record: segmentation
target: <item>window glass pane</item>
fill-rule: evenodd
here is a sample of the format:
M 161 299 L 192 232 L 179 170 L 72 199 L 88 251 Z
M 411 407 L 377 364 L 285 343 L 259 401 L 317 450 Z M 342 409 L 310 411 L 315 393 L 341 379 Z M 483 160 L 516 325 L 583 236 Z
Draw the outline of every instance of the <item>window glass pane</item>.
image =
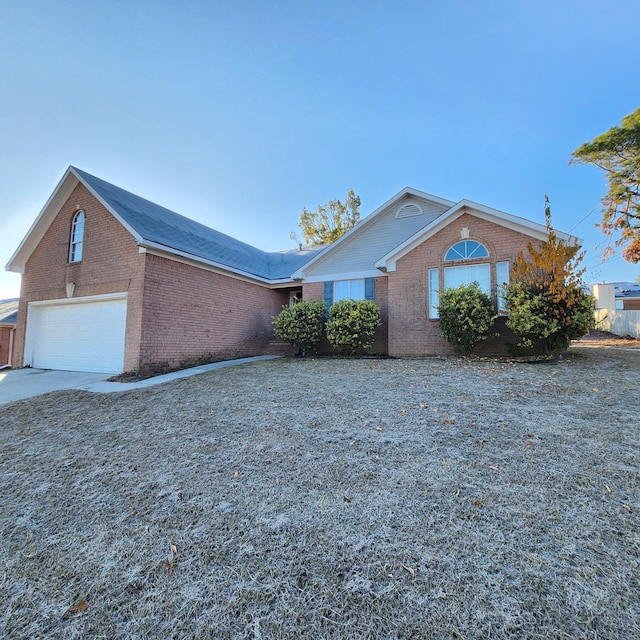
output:
M 454 288 L 464 284 L 469 284 L 475 281 L 486 294 L 491 296 L 490 264 L 480 264 L 478 265 L 467 265 L 455 267 L 446 267 L 444 270 L 444 284 L 445 288 Z
M 497 262 L 496 267 L 497 301 L 499 315 L 508 315 L 505 286 L 509 284 L 509 262 Z
M 71 240 L 69 254 L 69 262 L 79 262 L 82 258 L 82 249 L 84 230 L 84 221 L 85 217 L 84 212 L 79 211 L 73 221 L 71 233 Z
M 337 281 L 334 284 L 334 302 L 344 299 L 363 300 L 365 299 L 365 283 L 364 279 Z
M 445 261 L 449 261 L 467 259 L 472 259 L 486 257 L 489 255 L 487 249 L 479 242 L 472 240 L 465 240 L 457 243 L 448 250 L 445 256 Z
M 84 228 L 84 213 L 80 212 L 77 216 L 75 221 L 74 228 L 75 233 L 74 236 L 74 241 L 78 242 L 82 240 Z
M 338 281 L 334 283 L 334 303 L 340 300 L 349 298 L 349 281 Z
M 438 269 L 429 269 L 429 318 L 438 318 L 439 316 L 438 310 L 439 300 L 439 273 Z
M 365 286 L 364 279 L 361 280 L 354 280 L 350 281 L 350 298 L 354 300 L 365 300 Z

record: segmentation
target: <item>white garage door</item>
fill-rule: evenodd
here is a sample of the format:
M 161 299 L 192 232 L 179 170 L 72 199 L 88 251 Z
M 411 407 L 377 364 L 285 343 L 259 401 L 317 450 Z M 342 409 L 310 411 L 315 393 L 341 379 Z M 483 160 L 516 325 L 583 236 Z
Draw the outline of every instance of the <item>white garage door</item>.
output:
M 27 321 L 27 341 L 25 353 L 25 364 L 31 364 L 34 368 L 112 373 L 123 372 L 127 299 L 123 298 L 100 300 L 89 298 L 72 302 L 58 302 L 54 304 L 29 304 Z

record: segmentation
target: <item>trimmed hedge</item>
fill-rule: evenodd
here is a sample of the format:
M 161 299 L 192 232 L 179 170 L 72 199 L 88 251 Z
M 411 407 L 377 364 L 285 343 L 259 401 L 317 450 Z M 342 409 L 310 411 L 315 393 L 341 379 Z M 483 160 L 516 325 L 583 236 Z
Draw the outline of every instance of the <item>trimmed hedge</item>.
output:
M 345 300 L 334 303 L 329 310 L 329 318 L 326 324 L 326 334 L 331 345 L 339 351 L 352 355 L 360 353 L 372 346 L 376 328 L 381 324 L 380 309 L 375 302 L 368 300 Z
M 438 309 L 440 320 L 440 335 L 450 343 L 456 352 L 468 355 L 474 352 L 483 341 L 487 339 L 497 317 L 491 300 L 487 294 L 482 291 L 477 282 L 446 289 L 441 293 Z
M 304 356 L 311 349 L 317 346 L 324 336 L 324 326 L 325 308 L 323 303 L 317 299 L 313 301 L 301 301 L 291 306 L 283 306 L 282 311 L 273 319 L 274 331 L 277 337 L 298 349 L 298 354 Z

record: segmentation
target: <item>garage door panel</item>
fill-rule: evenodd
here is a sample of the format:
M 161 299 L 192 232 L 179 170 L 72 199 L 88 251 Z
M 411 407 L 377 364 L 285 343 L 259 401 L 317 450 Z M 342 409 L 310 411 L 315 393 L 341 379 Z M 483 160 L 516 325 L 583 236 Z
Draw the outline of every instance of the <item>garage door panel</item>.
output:
M 31 365 L 38 368 L 111 373 L 119 373 L 123 370 L 127 299 L 85 301 L 80 303 L 34 306 L 29 308 L 28 317 L 28 334 L 30 339 Z

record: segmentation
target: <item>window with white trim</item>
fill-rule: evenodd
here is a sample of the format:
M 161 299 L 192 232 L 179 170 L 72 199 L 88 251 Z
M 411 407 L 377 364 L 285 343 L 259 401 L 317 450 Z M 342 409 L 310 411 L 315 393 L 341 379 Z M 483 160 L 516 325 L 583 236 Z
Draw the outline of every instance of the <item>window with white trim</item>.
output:
M 354 280 L 334 281 L 333 303 L 343 299 L 361 300 L 365 299 L 365 279 L 355 279 Z
M 429 270 L 428 274 L 429 282 L 429 318 L 434 319 L 439 319 L 439 314 L 438 310 L 439 302 L 439 269 L 435 268 Z
M 477 282 L 481 290 L 489 296 L 491 296 L 491 290 L 490 263 L 482 263 L 484 264 L 464 265 L 444 268 L 444 288 L 455 288 L 460 286 Z
M 82 260 L 85 219 L 84 211 L 80 210 L 75 215 L 72 224 L 69 251 L 69 263 L 79 262 Z
M 492 293 L 491 284 L 491 263 L 485 263 L 444 266 L 443 281 L 444 288 L 455 288 L 460 286 L 477 282 L 482 291 L 491 297 Z M 445 263 L 480 259 L 489 257 L 489 253 L 486 247 L 478 241 L 466 239 L 458 242 L 448 249 L 444 259 Z M 438 318 L 437 308 L 439 304 L 438 269 L 429 269 L 429 318 Z M 508 275 L 508 263 L 504 263 L 507 267 Z

